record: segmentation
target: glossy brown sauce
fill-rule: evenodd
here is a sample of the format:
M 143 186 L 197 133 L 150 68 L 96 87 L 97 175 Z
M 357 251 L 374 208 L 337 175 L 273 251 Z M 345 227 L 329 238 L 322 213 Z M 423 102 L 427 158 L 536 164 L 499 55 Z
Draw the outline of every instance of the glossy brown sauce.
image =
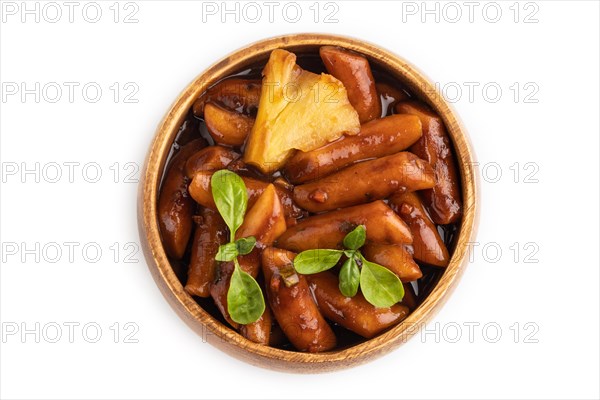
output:
M 172 156 L 178 151 L 180 147 L 193 140 L 201 137 L 210 145 L 215 145 L 214 141 L 210 135 L 203 120 L 195 116 L 190 108 L 186 118 L 179 129 L 166 165 Z M 417 304 L 422 303 L 436 286 L 444 272 L 445 268 L 432 267 L 419 263 L 423 276 L 412 284 L 417 296 Z M 344 349 L 368 340 L 330 321 L 330 325 L 337 338 L 338 344 L 336 349 Z M 375 64 L 371 64 L 372 72 L 376 82 L 386 83 L 404 92 L 408 97 L 418 99 L 408 91 L 403 83 Z M 438 230 L 451 256 L 455 250 L 461 219 L 456 223 L 442 226 L 438 225 Z M 305 54 L 297 53 L 297 64 L 301 67 L 314 73 L 326 73 L 325 67 L 318 54 Z M 187 266 L 190 260 L 191 247 L 192 241 L 190 240 L 185 256 L 180 260 L 171 260 L 172 267 L 184 287 L 187 279 Z M 194 297 L 195 301 L 214 318 L 225 325 L 229 326 L 211 297 L 206 298 Z M 224 78 L 225 79 L 237 76 L 247 79 L 260 79 L 266 59 L 263 63 L 251 66 L 239 72 Z M 243 169 L 235 169 L 238 174 L 259 179 L 272 181 L 282 175 L 278 172 L 270 176 L 266 176 L 251 166 L 247 166 Z M 382 117 L 392 115 L 393 111 L 388 106 L 391 102 L 380 96 L 382 103 Z M 284 336 L 284 342 L 273 347 L 295 351 L 292 345 Z M 243 152 L 243 148 L 233 148 L 237 151 Z M 258 283 L 263 284 L 261 276 Z

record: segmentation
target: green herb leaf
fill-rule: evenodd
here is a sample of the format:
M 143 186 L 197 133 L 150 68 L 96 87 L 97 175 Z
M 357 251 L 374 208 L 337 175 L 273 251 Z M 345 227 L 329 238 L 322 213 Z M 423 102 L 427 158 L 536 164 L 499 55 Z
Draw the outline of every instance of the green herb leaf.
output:
M 339 288 L 342 294 L 347 297 L 351 297 L 355 296 L 358 290 L 360 279 L 360 271 L 358 267 L 357 263 L 354 257 L 347 259 L 344 263 L 340 271 L 339 276 Z
M 248 199 L 246 188 L 242 178 L 233 172 L 226 170 L 219 170 L 212 175 L 211 182 L 211 189 L 214 201 L 220 214 L 230 230 L 231 238 L 235 237 L 235 233 L 242 223 L 246 211 Z
M 228 311 L 232 320 L 240 324 L 249 324 L 257 321 L 263 315 L 265 308 L 265 303 L 261 288 L 253 277 L 242 270 L 236 261 L 236 265 L 231 278 L 230 285 L 227 296 Z
M 340 250 L 320 249 L 313 249 L 311 250 L 303 251 L 296 256 L 293 263 L 296 271 L 302 274 L 312 274 L 324 271 L 329 269 L 336 265 L 344 252 Z
M 359 225 L 352 231 L 347 234 L 343 240 L 343 244 L 345 248 L 353 250 L 357 250 L 364 245 L 366 237 L 366 227 L 363 225 Z
M 248 237 L 239 239 L 235 241 L 235 245 L 238 253 L 240 255 L 245 255 L 250 253 L 253 249 L 256 243 L 256 239 L 253 235 Z
M 343 252 L 346 257 L 350 258 L 354 258 L 356 255 L 357 251 L 355 250 L 344 250 Z
M 403 299 L 404 295 L 404 288 L 399 278 L 393 273 L 383 266 L 368 261 L 362 258 L 362 265 L 360 277 L 360 285 L 362 293 L 367 301 L 377 307 L 389 307 Z
M 219 246 L 218 251 L 215 257 L 215 260 L 220 261 L 232 261 L 238 254 L 238 250 L 235 243 L 228 243 Z

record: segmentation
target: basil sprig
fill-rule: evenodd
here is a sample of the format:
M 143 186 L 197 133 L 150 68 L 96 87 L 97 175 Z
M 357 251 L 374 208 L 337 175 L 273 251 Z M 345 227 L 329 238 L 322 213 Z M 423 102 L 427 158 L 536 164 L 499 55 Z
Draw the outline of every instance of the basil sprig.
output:
M 220 246 L 216 255 L 215 258 L 218 261 L 231 261 L 235 259 L 238 255 L 245 255 L 250 253 L 253 249 L 256 243 L 255 237 L 251 236 L 250 237 L 238 239 L 238 240 Z
M 246 187 L 242 179 L 236 173 L 226 170 L 219 170 L 212 175 L 211 182 L 211 189 L 214 201 L 219 212 L 230 231 L 230 242 L 220 246 L 215 259 L 219 261 L 233 261 L 235 266 L 231 278 L 227 296 L 228 311 L 232 320 L 240 324 L 249 324 L 258 320 L 265 311 L 265 303 L 261 288 L 253 277 L 241 269 L 236 256 L 249 254 L 256 244 L 256 240 L 253 236 L 235 240 L 236 231 L 242 224 L 246 212 L 248 199 Z
M 343 243 L 345 250 L 323 249 L 317 249 L 309 250 L 299 253 L 294 260 L 294 267 L 300 274 L 312 274 L 325 271 L 336 265 L 344 254 L 348 258 L 343 264 L 339 274 L 339 288 L 342 294 L 347 297 L 352 297 L 356 295 L 360 286 L 363 295 L 368 302 L 377 307 L 389 307 L 403 299 L 404 295 L 404 289 L 401 281 L 395 274 L 383 266 L 366 260 L 359 250 L 364 245 L 366 238 L 366 229 L 364 225 L 360 225 L 345 236 Z

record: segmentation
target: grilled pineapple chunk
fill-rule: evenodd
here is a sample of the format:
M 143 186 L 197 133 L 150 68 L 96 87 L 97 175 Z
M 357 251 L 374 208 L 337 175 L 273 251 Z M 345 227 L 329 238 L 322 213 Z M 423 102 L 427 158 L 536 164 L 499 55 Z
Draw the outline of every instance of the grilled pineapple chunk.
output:
M 348 101 L 346 89 L 340 81 L 328 74 L 318 75 L 302 69 L 296 63 L 296 56 L 288 51 L 277 49 L 271 53 L 270 58 L 263 71 L 263 83 L 256 121 L 248 139 L 245 151 L 244 161 L 255 166 L 265 173 L 270 173 L 280 168 L 291 155 L 294 150 L 311 151 L 339 138 L 344 134 L 351 135 L 358 134 L 360 127 L 358 114 Z

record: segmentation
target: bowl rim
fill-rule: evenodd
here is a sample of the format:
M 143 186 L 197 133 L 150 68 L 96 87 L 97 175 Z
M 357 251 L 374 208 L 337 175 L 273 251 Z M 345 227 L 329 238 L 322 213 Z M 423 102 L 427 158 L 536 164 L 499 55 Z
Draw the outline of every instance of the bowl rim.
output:
M 242 47 L 213 64 L 201 73 L 180 93 L 159 125 L 147 155 L 139 186 L 138 203 L 138 223 L 140 238 L 148 266 L 162 293 L 181 318 L 201 336 L 203 342 L 209 342 L 229 354 L 255 365 L 276 370 L 312 373 L 350 367 L 373 359 L 398 347 L 418 332 L 439 310 L 455 288 L 467 264 L 467 251 L 475 236 L 478 222 L 479 188 L 478 176 L 474 171 L 476 160 L 468 135 L 455 111 L 426 76 L 410 63 L 390 51 L 360 39 L 338 35 L 315 33 L 300 33 L 264 39 Z M 255 343 L 245 338 L 210 315 L 186 292 L 177 277 L 162 246 L 158 224 L 157 212 L 158 192 L 164 169 L 175 136 L 194 100 L 205 90 L 220 79 L 237 71 L 243 66 L 249 65 L 278 48 L 289 49 L 315 47 L 325 45 L 339 46 L 362 53 L 370 60 L 383 65 L 407 86 L 418 97 L 430 105 L 443 120 L 453 144 L 458 168 L 460 173 L 464 210 L 459 230 L 457 243 L 448 266 L 438 282 L 426 299 L 402 322 L 376 337 L 344 349 L 315 354 L 279 349 Z

